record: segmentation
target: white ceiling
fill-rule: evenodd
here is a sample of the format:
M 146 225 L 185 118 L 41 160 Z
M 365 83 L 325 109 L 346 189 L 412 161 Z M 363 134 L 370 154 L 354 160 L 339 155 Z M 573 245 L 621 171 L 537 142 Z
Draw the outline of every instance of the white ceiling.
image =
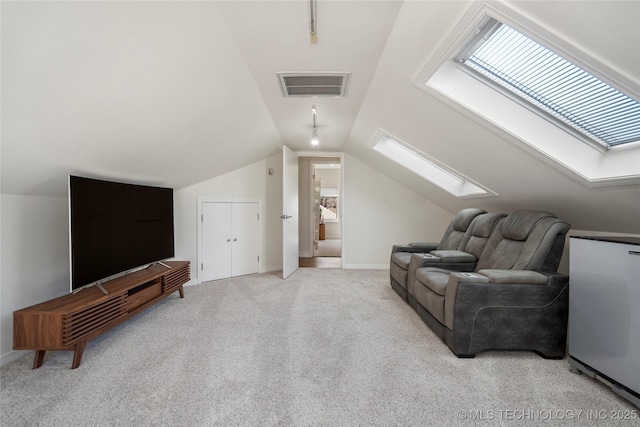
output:
M 318 44 L 309 43 L 306 1 L 263 1 L 139 2 L 1 2 L 2 194 L 65 196 L 67 175 L 71 173 L 182 188 L 261 160 L 281 150 L 282 144 L 308 152 L 312 126 L 311 105 L 318 107 L 319 150 L 347 152 L 453 213 L 468 205 L 509 212 L 518 208 L 548 209 L 571 222 L 578 229 L 640 234 L 640 187 L 633 184 L 592 189 L 414 86 L 412 81 L 466 11 L 469 1 L 317 1 Z M 508 5 L 616 71 L 640 88 L 640 1 L 514 1 Z M 377 130 L 382 128 L 499 194 L 493 198 L 459 200 L 406 172 L 366 146 Z M 352 73 L 347 98 L 283 98 L 276 75 L 278 71 L 347 71 Z

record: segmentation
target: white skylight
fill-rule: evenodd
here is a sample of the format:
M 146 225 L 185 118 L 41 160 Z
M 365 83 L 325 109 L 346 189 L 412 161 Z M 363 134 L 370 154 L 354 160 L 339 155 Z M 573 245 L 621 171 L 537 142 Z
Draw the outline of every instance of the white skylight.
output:
M 502 2 L 472 2 L 463 17 L 427 61 L 414 80 L 415 85 L 461 113 L 573 178 L 591 187 L 640 184 L 640 110 L 637 102 L 640 98 L 635 83 L 610 65 L 597 61 L 594 56 L 580 50 L 552 32 L 518 13 Z M 530 75 L 518 66 L 514 68 L 479 51 L 502 30 L 524 43 L 516 51 L 516 58 L 525 57 L 531 50 L 536 52 L 531 58 L 548 58 L 542 61 L 547 72 L 542 73 L 551 83 L 539 84 L 537 74 Z M 568 97 L 557 86 L 568 73 L 582 79 L 584 87 L 579 84 L 568 91 Z M 586 118 L 581 115 L 591 108 L 586 105 L 594 99 L 601 110 Z M 544 109 L 545 103 L 558 110 L 559 114 Z M 565 110 L 566 101 L 574 101 L 570 107 Z M 484 77 L 481 73 L 492 75 L 491 79 Z M 580 128 L 589 130 L 591 134 L 585 134 Z
M 453 195 L 457 197 L 477 196 L 489 194 L 489 192 L 473 183 L 449 168 L 417 150 L 409 145 L 394 138 L 385 133 L 382 133 L 372 147 L 376 151 L 434 184 Z
M 608 149 L 614 146 L 640 141 L 640 104 L 636 101 L 569 61 L 512 28 L 490 17 L 480 32 L 455 60 L 478 73 L 485 78 L 516 95 L 595 142 Z

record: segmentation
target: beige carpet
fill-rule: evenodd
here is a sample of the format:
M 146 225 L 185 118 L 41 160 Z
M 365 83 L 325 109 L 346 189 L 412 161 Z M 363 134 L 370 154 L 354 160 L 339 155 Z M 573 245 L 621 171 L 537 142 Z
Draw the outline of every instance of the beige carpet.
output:
M 578 411 L 638 411 L 596 380 L 569 373 L 567 361 L 547 360 L 528 352 L 486 352 L 473 359 L 457 359 L 389 286 L 388 271 L 300 269 L 285 281 L 276 273 L 240 277 L 185 288 L 186 299 L 174 295 L 88 344 L 80 368 L 71 371 L 72 352 L 49 352 L 41 369 L 31 370 L 33 353 L 1 368 L 1 426 L 17 426 L 337 426 L 564 425 L 599 425 L 603 422 Z M 631 423 L 603 420 L 614 425 L 627 425 Z
M 323 240 L 318 240 L 318 248 L 314 251 L 314 255 L 318 257 L 341 257 L 341 239 L 327 239 Z

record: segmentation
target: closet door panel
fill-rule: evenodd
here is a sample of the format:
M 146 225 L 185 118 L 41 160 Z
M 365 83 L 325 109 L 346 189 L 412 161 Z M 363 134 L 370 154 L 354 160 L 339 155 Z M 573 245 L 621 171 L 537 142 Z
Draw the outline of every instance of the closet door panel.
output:
M 249 202 L 247 203 L 233 203 L 232 212 L 232 246 L 231 275 L 236 276 L 257 273 L 259 265 L 258 257 L 260 252 L 259 243 L 259 230 L 258 203 Z
M 201 270 L 202 268 L 202 281 L 208 281 L 231 277 L 232 273 L 232 203 L 203 203 L 202 208 L 202 250 L 203 252 Z

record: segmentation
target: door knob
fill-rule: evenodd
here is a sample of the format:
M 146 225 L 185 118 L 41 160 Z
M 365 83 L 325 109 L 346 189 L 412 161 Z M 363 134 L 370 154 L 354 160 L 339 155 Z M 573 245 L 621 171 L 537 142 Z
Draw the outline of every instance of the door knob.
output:
M 230 239 L 227 239 L 227 242 L 230 242 Z
M 287 215 L 283 215 L 279 218 L 284 219 L 286 219 L 284 220 L 291 218 L 291 216 Z
M 237 238 L 234 238 L 233 240 L 234 242 L 237 241 Z

